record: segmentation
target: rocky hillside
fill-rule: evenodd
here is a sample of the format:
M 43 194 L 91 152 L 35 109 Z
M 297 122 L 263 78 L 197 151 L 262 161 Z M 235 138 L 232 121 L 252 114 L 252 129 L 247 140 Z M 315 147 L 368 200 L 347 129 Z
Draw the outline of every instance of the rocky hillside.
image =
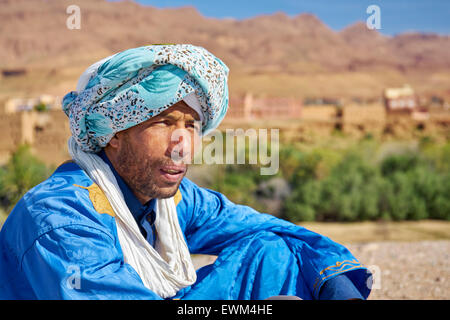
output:
M 161 9 L 141 5 L 131 1 L 109 2 L 102 0 L 76 0 L 81 12 L 81 30 L 70 30 L 65 26 L 69 15 L 66 10 L 74 1 L 58 0 L 0 0 L 0 69 L 28 68 L 28 81 L 33 70 L 57 79 L 61 92 L 74 82 L 81 71 L 95 60 L 127 48 L 156 43 L 191 43 L 203 46 L 221 58 L 231 67 L 233 77 L 232 88 L 239 92 L 250 90 L 258 93 L 267 92 L 275 95 L 298 94 L 299 89 L 304 95 L 327 94 L 334 95 L 339 94 L 350 95 L 354 89 L 372 87 L 372 91 L 363 90 L 364 95 L 377 95 L 384 86 L 410 82 L 426 92 L 436 90 L 442 94 L 448 93 L 450 62 L 450 37 L 431 34 L 402 34 L 392 37 L 367 29 L 364 23 L 358 22 L 338 32 L 332 30 L 312 14 L 302 14 L 292 17 L 279 13 L 241 20 L 208 18 L 203 16 L 194 8 Z M 292 88 L 284 89 L 271 86 L 266 76 L 282 81 L 291 80 Z M 342 88 L 332 90 L 336 85 L 332 77 L 324 81 L 317 78 L 318 74 L 339 76 L 337 80 L 345 81 Z M 2 90 L 19 91 L 15 83 L 7 82 Z M 422 86 L 422 82 L 432 79 L 436 84 Z M 41 86 L 28 86 L 32 92 Z M 42 89 L 46 91 L 46 83 L 42 81 Z M 38 77 L 34 82 L 44 80 Z M 364 76 L 371 73 L 373 78 Z

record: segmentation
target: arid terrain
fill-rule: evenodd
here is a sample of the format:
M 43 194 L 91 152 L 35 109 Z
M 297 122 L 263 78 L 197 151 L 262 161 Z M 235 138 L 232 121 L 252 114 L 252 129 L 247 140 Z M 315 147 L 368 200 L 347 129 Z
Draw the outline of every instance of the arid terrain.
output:
M 250 92 L 261 95 L 302 97 L 378 98 L 384 88 L 410 83 L 421 96 L 439 95 L 448 98 L 450 94 L 450 37 L 436 34 L 405 33 L 394 36 L 385 36 L 375 30 L 368 30 L 364 22 L 357 21 L 340 31 L 334 31 L 312 14 L 304 13 L 292 17 L 279 13 L 240 20 L 207 18 L 203 16 L 193 7 L 170 9 L 160 9 L 149 6 L 143 6 L 132 1 L 110 2 L 103 0 L 79 0 L 75 3 L 80 9 L 80 29 L 70 29 L 65 25 L 70 15 L 65 11 L 74 1 L 58 0 L 1 0 L 0 25 L 0 67 L 3 71 L 22 69 L 26 72 L 20 76 L 0 77 L 0 97 L 20 96 L 46 93 L 61 96 L 75 88 L 77 78 L 86 67 L 101 58 L 128 48 L 156 43 L 190 43 L 203 46 L 225 61 L 230 67 L 230 93 L 234 95 Z
M 372 272 L 376 270 L 378 272 L 379 280 L 378 286 L 372 290 L 369 299 L 393 299 L 397 300 L 410 299 L 416 300 L 433 299 L 442 299 L 446 300 L 450 299 L 450 259 L 449 255 L 450 249 L 450 240 L 439 240 L 437 241 L 399 242 L 377 242 L 362 244 L 351 244 L 347 246 L 355 256 L 364 264 L 370 268 Z

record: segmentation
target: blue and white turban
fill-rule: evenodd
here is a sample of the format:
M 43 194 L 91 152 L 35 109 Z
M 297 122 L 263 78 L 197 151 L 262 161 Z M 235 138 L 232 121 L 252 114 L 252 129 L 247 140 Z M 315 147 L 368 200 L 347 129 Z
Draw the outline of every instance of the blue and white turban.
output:
M 126 50 L 97 62 L 87 69 L 79 79 L 77 90 L 69 93 L 62 99 L 63 110 L 69 118 L 72 136 L 84 152 L 97 152 L 107 145 L 111 138 L 118 132 L 139 124 L 159 114 L 171 106 L 182 100 L 198 112 L 202 123 L 202 133 L 206 134 L 218 126 L 224 117 L 228 107 L 228 89 L 227 80 L 229 69 L 222 61 L 203 48 L 187 44 L 177 44 L 173 45 L 152 45 Z

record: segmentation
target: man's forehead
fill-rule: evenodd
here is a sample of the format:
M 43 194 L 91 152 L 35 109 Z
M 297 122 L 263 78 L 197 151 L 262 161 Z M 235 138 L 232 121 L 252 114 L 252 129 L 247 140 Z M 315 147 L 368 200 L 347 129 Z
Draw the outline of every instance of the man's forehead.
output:
M 151 119 L 157 119 L 165 117 L 179 118 L 183 118 L 186 120 L 195 120 L 199 121 L 200 117 L 198 113 L 193 109 L 186 104 L 183 100 L 181 100 L 161 113 Z

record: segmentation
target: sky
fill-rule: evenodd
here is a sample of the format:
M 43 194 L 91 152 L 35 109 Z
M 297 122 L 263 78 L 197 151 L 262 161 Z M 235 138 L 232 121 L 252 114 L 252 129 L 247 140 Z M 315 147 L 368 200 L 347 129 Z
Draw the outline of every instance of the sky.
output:
M 407 32 L 418 32 L 446 34 L 450 34 L 450 0 L 307 0 L 224 0 L 220 1 L 214 0 L 133 0 L 139 3 L 159 8 L 170 8 L 184 6 L 194 6 L 203 15 L 207 17 L 244 19 L 263 14 L 270 14 L 281 11 L 292 17 L 301 13 L 311 13 L 319 17 L 326 25 L 335 30 L 340 30 L 357 21 L 367 21 L 373 12 L 366 13 L 368 6 L 377 5 L 380 9 L 380 27 L 379 32 L 390 35 Z

